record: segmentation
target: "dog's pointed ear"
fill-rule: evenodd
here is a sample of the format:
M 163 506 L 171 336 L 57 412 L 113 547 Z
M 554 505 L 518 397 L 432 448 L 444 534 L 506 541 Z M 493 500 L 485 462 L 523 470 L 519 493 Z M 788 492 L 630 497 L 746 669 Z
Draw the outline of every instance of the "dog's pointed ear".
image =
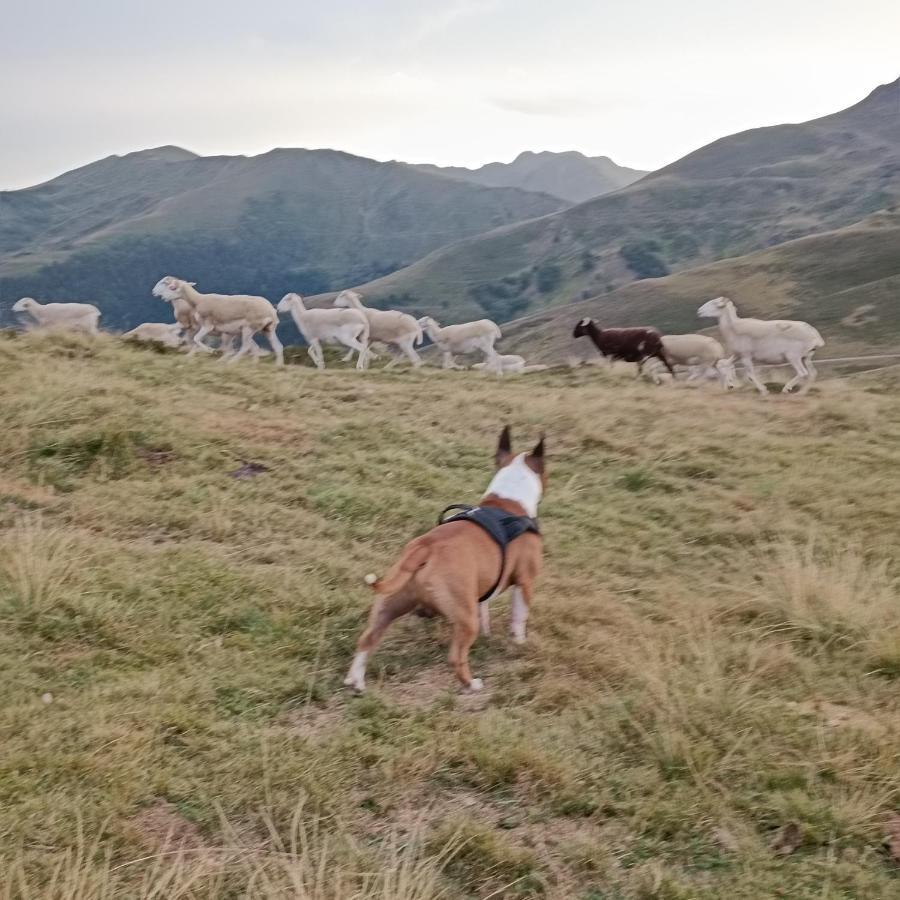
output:
M 526 462 L 533 470 L 539 474 L 544 473 L 545 436 L 543 431 L 538 442 L 526 458 Z
M 495 455 L 495 462 L 498 468 L 502 467 L 508 463 L 512 456 L 511 434 L 509 425 L 505 425 L 501 433 Z

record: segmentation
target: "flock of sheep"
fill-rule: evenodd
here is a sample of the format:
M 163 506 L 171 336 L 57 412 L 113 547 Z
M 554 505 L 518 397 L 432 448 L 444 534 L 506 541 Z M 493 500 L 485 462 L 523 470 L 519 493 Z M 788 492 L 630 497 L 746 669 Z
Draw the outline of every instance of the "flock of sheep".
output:
M 224 358 L 233 363 L 247 354 L 257 358 L 262 352 L 254 338 L 261 334 L 270 346 L 278 366 L 284 365 L 283 347 L 276 333 L 280 314 L 289 314 L 307 343 L 309 355 L 318 368 L 326 367 L 321 344 L 338 344 L 348 348 L 344 362 L 357 354 L 356 369 L 365 369 L 376 356 L 370 345 L 375 342 L 385 345 L 392 355 L 387 368 L 406 358 L 415 367 L 423 362 L 416 349 L 427 335 L 441 353 L 444 369 L 459 368 L 454 356 L 481 353 L 484 360 L 473 367 L 501 375 L 547 369 L 542 365 L 527 366 L 523 356 L 498 354 L 494 346 L 501 336 L 499 326 L 487 319 L 442 327 L 431 316 L 417 319 L 407 313 L 366 308 L 357 292 L 346 290 L 337 295 L 331 308 L 307 309 L 300 295 L 290 292 L 274 307 L 265 297 L 200 293 L 192 282 L 165 275 L 151 293 L 172 305 L 175 323 L 145 323 L 122 336 L 127 339 L 156 342 L 170 347 L 189 346 L 191 351 L 214 352 L 205 339 L 216 335 Z M 796 374 L 783 388 L 788 393 L 802 381 L 804 393 L 817 376 L 811 357 L 825 343 L 818 331 L 806 322 L 740 318 L 732 301 L 722 296 L 700 306 L 698 316 L 717 319 L 724 344 L 704 334 L 662 335 L 654 328 L 601 328 L 592 319 L 582 319 L 575 327 L 573 337 L 589 336 L 603 358 L 637 362 L 639 375 L 645 363 L 651 362 L 650 375 L 659 384 L 661 366 L 674 376 L 674 364 L 687 367 L 689 379 L 716 377 L 725 389 L 737 386 L 736 361 L 740 361 L 750 381 L 763 395 L 767 391 L 757 376 L 753 363 L 790 365 Z M 97 333 L 101 314 L 96 306 L 80 303 L 40 303 L 29 297 L 16 301 L 12 311 L 29 314 L 37 325 Z
M 326 367 L 322 344 L 339 344 L 349 349 L 344 362 L 357 355 L 356 367 L 364 370 L 377 355 L 371 348 L 371 343 L 385 344 L 392 356 L 387 368 L 406 358 L 415 367 L 424 363 L 416 350 L 427 335 L 442 354 L 444 369 L 459 368 L 455 356 L 481 353 L 484 361 L 474 366 L 503 374 L 539 370 L 547 366 L 527 366 L 522 356 L 498 354 L 493 347 L 502 335 L 498 326 L 488 319 L 442 327 L 432 316 L 417 319 L 407 313 L 366 308 L 357 292 L 345 290 L 336 297 L 332 308 L 307 309 L 300 294 L 289 293 L 274 307 L 265 297 L 200 293 L 193 283 L 167 275 L 158 281 L 151 293 L 173 306 L 174 323 L 145 323 L 122 335 L 127 339 L 155 342 L 170 347 L 189 346 L 190 351 L 214 352 L 206 337 L 216 336 L 224 358 L 233 363 L 246 354 L 257 358 L 262 352 L 254 337 L 261 335 L 270 346 L 277 365 L 284 365 L 283 347 L 276 333 L 280 314 L 289 314 L 308 345 L 308 353 L 318 369 Z M 12 307 L 15 312 L 28 313 L 38 325 L 60 327 L 97 333 L 101 311 L 88 303 L 39 303 L 31 298 L 22 298 Z
M 812 356 L 825 343 L 818 331 L 806 322 L 787 320 L 766 320 L 739 317 L 734 303 L 727 297 L 718 297 L 702 305 L 696 312 L 700 318 L 716 318 L 725 345 L 711 337 L 699 334 L 663 335 L 654 328 L 600 328 L 591 318 L 582 319 L 575 327 L 573 337 L 589 336 L 602 357 L 638 363 L 638 375 L 647 361 L 658 363 L 650 375 L 659 384 L 658 365 L 662 365 L 674 376 L 673 364 L 687 366 L 690 378 L 717 377 L 725 388 L 737 387 L 736 360 L 740 362 L 748 378 L 761 394 L 767 394 L 766 386 L 758 379 L 754 364 L 787 365 L 793 368 L 795 375 L 783 388 L 783 393 L 789 393 L 802 382 L 801 393 L 808 391 L 817 375 Z

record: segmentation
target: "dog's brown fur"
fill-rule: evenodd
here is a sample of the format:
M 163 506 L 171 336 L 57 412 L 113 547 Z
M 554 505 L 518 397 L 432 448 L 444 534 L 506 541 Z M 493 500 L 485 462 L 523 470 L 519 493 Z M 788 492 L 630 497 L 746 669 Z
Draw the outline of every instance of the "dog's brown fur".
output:
M 445 617 L 454 629 L 448 658 L 460 683 L 466 688 L 474 686 L 467 656 L 479 632 L 479 600 L 496 582 L 502 559 L 500 548 L 485 531 L 473 523 L 457 521 L 439 525 L 408 543 L 399 558 L 383 577 L 371 584 L 377 596 L 371 611 L 368 627 L 358 640 L 357 651 L 369 654 L 374 650 L 393 621 L 419 607 Z M 535 581 L 540 572 L 542 560 L 542 539 L 537 533 L 525 532 L 507 546 L 505 563 L 495 596 L 513 585 L 518 587 L 527 609 L 530 605 Z M 526 464 L 546 483 L 543 437 L 539 443 L 525 458 Z M 481 501 L 481 506 L 494 506 L 516 515 L 528 515 L 518 502 L 488 494 Z M 513 461 L 508 427 L 502 433 L 495 458 L 498 470 Z

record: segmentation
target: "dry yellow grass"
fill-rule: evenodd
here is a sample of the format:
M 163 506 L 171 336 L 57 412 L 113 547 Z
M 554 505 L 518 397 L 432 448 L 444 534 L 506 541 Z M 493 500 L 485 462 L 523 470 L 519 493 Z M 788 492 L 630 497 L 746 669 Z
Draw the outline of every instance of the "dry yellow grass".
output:
M 895 549 L 900 405 L 889 376 L 824 383 L 804 399 L 644 385 L 595 368 L 498 381 L 468 373 L 275 370 L 266 364 L 233 367 L 99 341 L 32 335 L 0 343 L 0 454 L 0 674 L 6 689 L 0 717 L 0 895 L 3 899 L 119 897 L 401 898 L 472 897 L 628 898 L 889 897 L 900 889 L 897 871 L 881 851 L 885 822 L 900 806 L 900 636 Z M 339 685 L 370 598 L 360 576 L 385 568 L 405 539 L 427 527 L 444 504 L 474 500 L 486 481 L 498 426 L 506 421 L 523 441 L 542 427 L 548 434 L 552 481 L 541 511 L 548 555 L 526 647 L 510 645 L 501 629 L 473 649 L 473 668 L 487 683 L 482 696 L 459 696 L 445 662 L 447 636 L 441 622 L 399 622 L 374 659 L 370 695 L 350 698 Z M 800 838 L 794 853 L 779 855 L 771 844 L 786 825 Z M 248 481 L 228 477 L 245 459 L 269 469 Z

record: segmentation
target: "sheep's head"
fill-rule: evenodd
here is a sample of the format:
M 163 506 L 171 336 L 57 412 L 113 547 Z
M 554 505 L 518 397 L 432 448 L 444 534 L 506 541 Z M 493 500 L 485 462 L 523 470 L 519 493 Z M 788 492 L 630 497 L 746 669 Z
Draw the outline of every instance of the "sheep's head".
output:
M 722 377 L 724 386 L 728 389 L 732 389 L 737 388 L 739 384 L 735 367 L 735 356 L 721 359 L 715 364 Z
M 721 296 L 702 305 L 697 311 L 698 317 L 715 318 L 719 318 L 723 311 L 729 306 L 733 307 L 732 302 L 727 297 Z
M 577 338 L 591 334 L 592 326 L 596 328 L 594 321 L 590 318 L 587 317 L 580 320 L 576 325 L 573 332 L 573 337 Z
M 338 295 L 333 302 L 334 307 L 349 308 L 353 308 L 358 305 L 362 305 L 362 297 L 358 292 L 351 290 L 343 290 Z
M 283 313 L 291 311 L 292 308 L 298 304 L 302 306 L 302 299 L 300 295 L 294 292 L 289 292 L 280 300 L 276 308 L 279 313 Z
M 159 280 L 152 290 L 153 295 L 167 302 L 171 303 L 180 296 L 181 281 L 173 276 L 165 276 Z
M 25 312 L 36 306 L 36 301 L 30 297 L 23 297 L 14 304 L 12 308 L 13 312 Z

